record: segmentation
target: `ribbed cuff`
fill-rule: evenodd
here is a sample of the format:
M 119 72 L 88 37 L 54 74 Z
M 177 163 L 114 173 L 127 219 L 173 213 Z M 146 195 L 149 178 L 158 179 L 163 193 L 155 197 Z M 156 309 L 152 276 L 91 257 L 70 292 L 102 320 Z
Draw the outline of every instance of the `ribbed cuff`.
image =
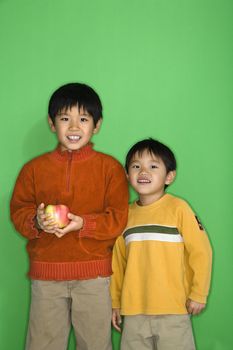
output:
M 35 216 L 29 218 L 27 223 L 28 225 L 28 231 L 30 231 L 30 234 L 29 239 L 33 239 L 42 237 L 41 236 L 41 232 L 43 231 L 37 229 L 35 220 Z
M 112 308 L 119 309 L 121 308 L 120 301 L 114 300 L 112 300 Z
M 205 296 L 198 294 L 194 292 L 191 292 L 189 296 L 189 300 L 190 299 L 199 303 L 201 303 L 205 304 L 207 300 L 207 296 Z
M 84 215 L 82 216 L 83 220 L 83 227 L 80 229 L 79 234 L 80 237 L 91 237 L 93 236 L 93 232 L 96 228 L 96 215 Z

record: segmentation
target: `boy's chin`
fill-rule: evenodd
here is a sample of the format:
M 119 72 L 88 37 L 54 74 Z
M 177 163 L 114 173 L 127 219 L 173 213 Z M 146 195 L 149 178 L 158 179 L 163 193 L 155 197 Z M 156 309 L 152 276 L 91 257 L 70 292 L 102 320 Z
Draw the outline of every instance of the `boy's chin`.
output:
M 62 151 L 77 151 L 81 149 L 87 145 L 85 144 L 76 144 L 66 145 L 60 144 L 61 150 Z

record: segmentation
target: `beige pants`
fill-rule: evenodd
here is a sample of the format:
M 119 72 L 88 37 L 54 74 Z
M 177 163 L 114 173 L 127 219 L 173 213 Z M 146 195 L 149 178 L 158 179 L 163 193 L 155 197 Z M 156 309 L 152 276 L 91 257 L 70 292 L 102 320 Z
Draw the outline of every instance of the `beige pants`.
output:
M 112 350 L 111 339 L 111 305 L 109 289 L 109 278 L 98 278 L 96 279 L 77 281 L 42 281 L 34 280 L 32 281 L 30 317 L 27 337 L 26 350 L 66 350 L 71 324 L 73 327 L 76 339 L 76 349 L 81 350 Z
M 191 323 L 189 315 L 165 315 L 153 316 L 138 315 L 134 316 L 124 316 L 124 324 L 121 342 L 121 350 L 195 350 L 195 346 L 192 331 Z

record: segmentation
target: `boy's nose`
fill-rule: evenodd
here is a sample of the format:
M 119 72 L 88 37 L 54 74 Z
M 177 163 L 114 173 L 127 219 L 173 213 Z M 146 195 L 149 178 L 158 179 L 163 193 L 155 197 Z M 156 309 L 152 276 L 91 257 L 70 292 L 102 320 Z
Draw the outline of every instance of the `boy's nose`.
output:
M 73 120 L 70 124 L 69 128 L 72 130 L 80 129 L 79 128 L 79 123 L 74 121 Z
M 140 174 L 144 175 L 142 174 L 147 174 L 147 172 L 145 168 L 141 168 L 140 173 Z

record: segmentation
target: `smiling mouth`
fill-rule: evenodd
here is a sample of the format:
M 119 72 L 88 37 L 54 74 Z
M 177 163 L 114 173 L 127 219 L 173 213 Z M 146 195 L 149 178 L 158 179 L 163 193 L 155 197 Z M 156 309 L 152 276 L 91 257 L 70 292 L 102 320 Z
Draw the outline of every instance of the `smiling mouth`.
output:
M 80 140 L 81 138 L 81 136 L 75 135 L 70 135 L 66 137 L 68 138 L 67 139 L 72 142 L 76 142 Z
M 152 182 L 148 179 L 144 178 L 139 178 L 137 181 L 137 183 L 142 184 L 148 184 Z

